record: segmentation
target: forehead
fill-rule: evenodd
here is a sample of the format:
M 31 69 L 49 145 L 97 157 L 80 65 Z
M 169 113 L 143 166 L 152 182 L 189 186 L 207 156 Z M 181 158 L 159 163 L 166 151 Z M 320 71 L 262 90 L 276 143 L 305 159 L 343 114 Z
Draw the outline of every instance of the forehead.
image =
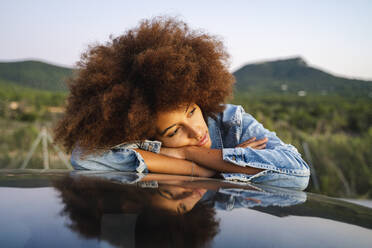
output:
M 169 126 L 175 124 L 179 121 L 183 119 L 185 114 L 186 114 L 186 109 L 192 104 L 183 104 L 175 109 L 167 111 L 158 112 L 156 116 L 156 127 L 161 130 L 168 127 Z
M 165 121 L 173 120 L 182 117 L 185 113 L 186 109 L 188 106 L 189 105 L 185 105 L 178 107 L 175 109 L 167 111 L 158 112 L 156 118 L 157 119 L 157 123 L 161 123 Z

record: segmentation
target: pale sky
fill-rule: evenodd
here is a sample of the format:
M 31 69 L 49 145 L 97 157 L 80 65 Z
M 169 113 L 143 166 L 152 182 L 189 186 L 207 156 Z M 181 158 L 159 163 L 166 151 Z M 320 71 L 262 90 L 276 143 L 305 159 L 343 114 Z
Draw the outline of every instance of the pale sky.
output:
M 0 61 L 36 59 L 67 66 L 73 66 L 87 46 L 96 42 L 106 42 L 111 34 L 116 36 L 137 25 L 139 20 L 165 14 L 179 17 L 193 28 L 201 29 L 222 38 L 231 57 L 231 71 L 234 71 L 245 64 L 258 61 L 297 56 L 301 56 L 311 65 L 335 74 L 355 78 L 372 79 L 372 0 L 311 0 L 270 0 L 246 1 L 206 0 L 171 1 L 163 0 L 150 1 L 102 0 L 1 0 L 0 5 Z

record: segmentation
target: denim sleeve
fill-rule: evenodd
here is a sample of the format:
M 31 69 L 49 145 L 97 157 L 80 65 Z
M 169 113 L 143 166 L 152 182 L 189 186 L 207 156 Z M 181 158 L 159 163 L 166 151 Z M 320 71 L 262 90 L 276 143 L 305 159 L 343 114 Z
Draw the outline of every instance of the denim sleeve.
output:
M 244 108 L 240 107 L 241 123 L 239 131 L 237 134 L 238 144 L 242 143 L 252 137 L 256 137 L 256 139 L 268 138 L 265 149 L 260 150 L 249 148 L 251 147 L 243 148 L 239 147 L 233 148 L 223 148 L 222 151 L 223 160 L 240 166 L 248 166 L 265 170 L 256 176 L 252 176 L 250 180 L 259 182 L 281 180 L 285 182 L 286 186 L 291 186 L 291 181 L 293 187 L 300 188 L 306 188 L 309 179 L 310 173 L 309 167 L 293 145 L 283 143 L 276 135 L 276 133 L 268 130 L 251 115 L 244 112 Z M 292 178 L 292 180 L 287 180 Z
M 77 147 L 73 150 L 70 161 L 75 170 L 87 170 L 110 171 L 115 171 L 138 172 L 140 173 L 149 171 L 142 156 L 137 152 L 133 149 L 137 148 L 157 153 L 160 151 L 161 142 L 157 141 L 147 141 L 146 141 L 138 143 L 138 142 L 122 144 L 115 147 L 99 155 L 94 155 L 94 154 L 82 156 L 81 148 Z
M 300 191 L 290 190 L 279 188 L 268 188 L 264 189 L 258 188 L 259 190 L 242 189 L 234 188 L 220 188 L 217 193 L 215 199 L 215 207 L 220 210 L 226 210 L 230 211 L 236 208 L 242 208 L 265 207 L 274 206 L 287 207 L 300 204 L 306 202 L 307 197 L 306 193 Z

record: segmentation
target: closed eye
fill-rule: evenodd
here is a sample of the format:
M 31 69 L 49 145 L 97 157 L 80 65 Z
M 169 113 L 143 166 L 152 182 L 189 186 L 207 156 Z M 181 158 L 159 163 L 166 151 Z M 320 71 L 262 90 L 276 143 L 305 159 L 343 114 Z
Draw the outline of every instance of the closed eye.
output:
M 172 137 L 176 134 L 179 129 L 179 126 L 174 132 L 168 135 L 168 137 Z
M 186 212 L 187 210 L 186 206 L 182 203 L 180 203 L 177 208 L 177 212 L 180 214 L 182 214 Z
M 168 135 L 168 137 L 172 137 L 178 132 L 179 128 L 179 126 L 174 132 Z M 189 112 L 189 116 L 190 114 L 192 116 L 194 113 L 196 109 L 196 107 L 195 107 Z
M 191 115 L 193 115 L 194 111 L 195 113 L 196 107 L 195 107 L 192 109 L 193 110 L 188 113 Z

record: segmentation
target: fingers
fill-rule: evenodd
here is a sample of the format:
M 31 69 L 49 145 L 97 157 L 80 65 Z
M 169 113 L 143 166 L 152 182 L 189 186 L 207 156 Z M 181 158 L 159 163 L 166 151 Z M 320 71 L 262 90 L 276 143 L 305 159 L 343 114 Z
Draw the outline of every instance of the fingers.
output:
M 259 145 L 265 144 L 268 140 L 268 138 L 266 137 L 260 140 L 258 140 L 254 142 L 251 143 L 254 144 L 258 146 Z
M 256 137 L 253 137 L 245 141 L 237 146 L 237 147 L 241 147 L 245 148 L 246 147 L 250 147 L 256 149 L 264 149 L 266 147 L 266 143 L 268 140 L 268 138 L 266 137 L 262 139 L 258 140 L 256 140 Z
M 238 145 L 239 146 L 244 146 L 246 144 L 253 142 L 256 138 L 257 137 L 253 137 L 245 141 Z
M 268 140 L 268 138 L 266 137 L 262 139 L 258 140 L 255 141 L 256 137 L 252 137 L 254 138 L 249 139 L 246 141 L 245 141 L 242 143 L 240 144 L 246 144 L 259 145 L 267 142 Z
M 255 147 L 253 148 L 255 149 L 264 149 L 266 147 L 266 143 L 263 144 Z

